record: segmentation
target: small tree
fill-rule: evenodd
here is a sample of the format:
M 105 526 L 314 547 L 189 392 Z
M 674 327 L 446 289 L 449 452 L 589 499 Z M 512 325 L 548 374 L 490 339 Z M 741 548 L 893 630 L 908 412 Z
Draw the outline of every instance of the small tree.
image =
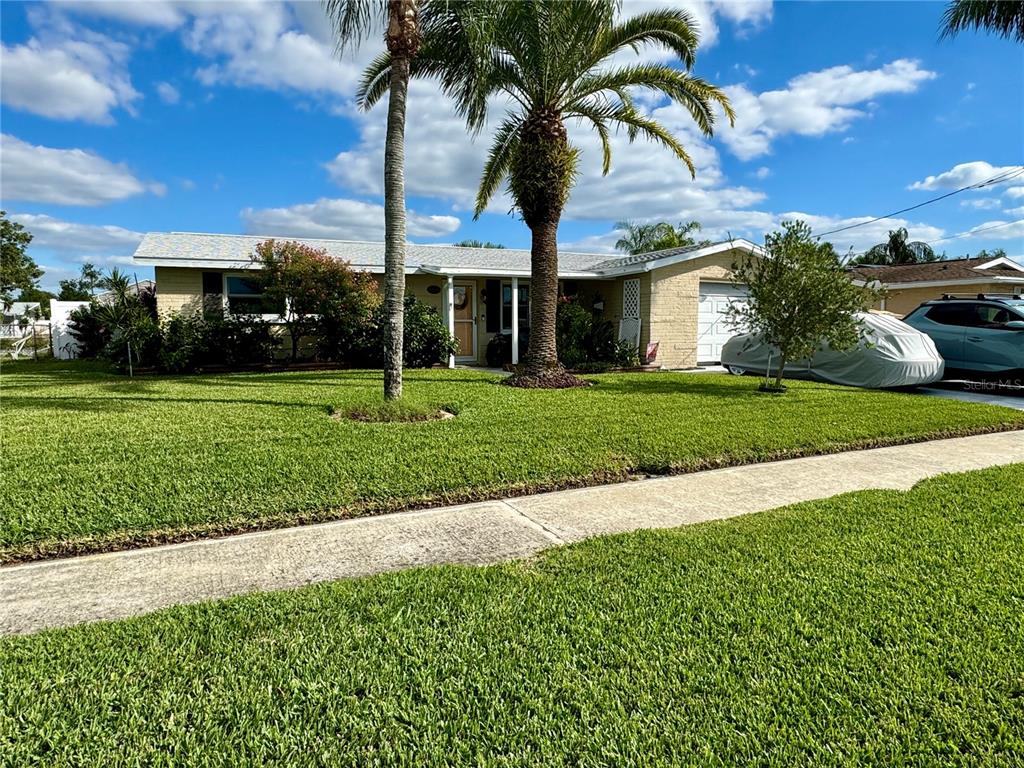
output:
M 22 225 L 7 218 L 6 211 L 0 210 L 0 303 L 5 307 L 11 303 L 14 290 L 30 290 L 36 287 L 37 282 L 43 272 L 31 257 L 27 255 L 26 250 L 33 237 Z
M 782 231 L 766 234 L 764 258 L 750 257 L 733 266 L 733 282 L 749 291 L 747 303 L 732 303 L 727 313 L 736 324 L 745 327 L 779 349 L 774 390 L 782 391 L 782 378 L 787 362 L 810 356 L 824 343 L 838 351 L 850 349 L 859 342 L 862 327 L 854 314 L 867 310 L 878 295 L 875 290 L 856 286 L 850 281 L 831 243 L 814 241 L 808 224 L 801 222 L 783 222 Z
M 62 301 L 83 301 L 88 300 L 94 295 L 96 288 L 101 287 L 105 278 L 100 270 L 92 264 L 87 262 L 82 265 L 79 279 L 68 279 L 59 281 L 60 292 L 57 298 Z
M 326 252 L 295 241 L 283 242 L 269 240 L 258 245 L 251 260 L 261 268 L 256 277 L 269 303 L 280 309 L 292 343 L 291 360 L 297 360 L 300 338 L 315 334 L 322 318 L 329 316 L 337 323 L 340 318 L 360 322 L 377 303 L 375 283 L 368 274 L 354 271 L 348 263 L 330 257 Z

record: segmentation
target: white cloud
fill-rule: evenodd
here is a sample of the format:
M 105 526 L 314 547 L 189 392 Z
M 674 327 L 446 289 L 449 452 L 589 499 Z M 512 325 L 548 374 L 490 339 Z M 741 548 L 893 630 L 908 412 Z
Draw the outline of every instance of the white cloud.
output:
M 1024 186 L 1014 186 L 1006 189 L 1004 193 L 1007 197 L 1014 198 L 1019 198 L 1024 197 Z
M 999 200 L 995 198 L 980 198 L 974 199 L 964 200 L 960 202 L 961 207 L 977 210 L 994 209 L 999 208 L 1001 204 Z
M 92 0 L 85 2 L 78 0 L 60 0 L 52 4 L 61 9 L 81 15 L 103 17 L 131 24 L 169 28 L 174 28 L 183 23 L 188 6 L 196 4 L 163 0 L 147 0 L 143 2 L 125 2 L 125 0 Z
M 771 171 L 769 167 L 762 166 L 755 171 L 753 175 L 758 179 L 762 180 L 767 178 L 771 175 Z
M 1024 238 L 1024 221 L 1004 220 L 985 221 L 970 229 L 964 237 L 968 239 L 976 238 L 998 240 L 1019 239 Z
M 0 158 L 3 184 L 2 193 L 5 200 L 51 203 L 66 205 L 98 205 L 149 192 L 160 195 L 165 192 L 164 185 L 142 182 L 123 164 L 115 164 L 91 152 L 80 149 L 60 149 L 30 144 L 8 134 L 3 134 Z
M 83 121 L 102 124 L 113 123 L 112 111 L 120 107 L 133 114 L 133 104 L 141 96 L 132 86 L 125 67 L 130 51 L 126 45 L 101 35 L 83 30 L 74 33 L 74 37 L 44 42 L 32 37 L 27 43 L 10 47 L 2 46 L 2 100 L 8 106 L 53 119 Z
M 974 161 L 956 165 L 948 171 L 927 177 L 923 180 L 912 183 L 908 188 L 912 190 L 936 190 L 957 189 L 977 184 L 995 176 L 1021 169 L 1021 166 L 994 166 L 984 161 Z
M 180 91 L 173 85 L 167 82 L 159 82 L 156 86 L 156 92 L 160 99 L 165 103 L 171 105 L 177 104 L 180 100 Z
M 330 238 L 369 241 L 381 241 L 384 230 L 384 206 L 355 200 L 321 198 L 315 202 L 278 208 L 262 209 L 245 208 L 241 214 L 247 233 L 288 237 Z M 409 210 L 407 214 L 408 232 L 410 236 L 431 238 L 450 234 L 459 228 L 460 220 L 453 216 L 425 215 Z
M 719 134 L 724 143 L 741 159 L 747 160 L 769 153 L 772 143 L 778 136 L 788 134 L 815 136 L 846 130 L 852 122 L 868 116 L 875 107 L 872 100 L 887 94 L 914 92 L 924 82 L 935 77 L 935 73 L 921 68 L 919 61 L 900 59 L 873 70 L 855 70 L 849 66 L 838 66 L 797 76 L 789 81 L 786 88 L 755 94 L 743 85 L 730 86 L 725 89 L 738 116 L 734 129 L 724 125 Z
M 886 218 L 875 222 L 867 223 L 874 217 L 868 216 L 848 217 L 825 216 L 801 212 L 788 212 L 777 215 L 778 221 L 795 220 L 803 220 L 811 226 L 813 233 L 821 233 L 855 224 L 863 224 L 856 228 L 830 235 L 825 235 L 822 239 L 832 243 L 839 254 L 844 256 L 848 251 L 861 252 L 876 244 L 887 242 L 889 231 L 901 228 L 907 228 L 910 241 L 931 241 L 943 237 L 944 230 L 935 226 L 919 222 L 914 222 L 901 218 Z
M 1010 216 L 1019 217 L 1024 217 L 1024 205 L 1019 207 L 1004 209 L 1003 213 Z
M 11 213 L 9 218 L 22 224 L 33 236 L 31 247 L 64 254 L 98 254 L 129 256 L 142 238 L 143 233 L 111 225 L 90 225 L 63 221 L 44 214 Z

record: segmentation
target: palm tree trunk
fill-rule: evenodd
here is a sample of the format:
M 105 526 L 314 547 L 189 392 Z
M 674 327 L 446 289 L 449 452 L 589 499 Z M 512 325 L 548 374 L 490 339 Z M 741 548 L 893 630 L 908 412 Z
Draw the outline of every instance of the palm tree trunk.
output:
M 558 366 L 556 343 L 556 327 L 558 284 L 557 228 L 560 216 L 560 211 L 552 217 L 535 223 L 531 228 L 531 278 L 530 333 L 527 353 L 524 362 L 524 373 L 528 376 L 539 376 Z
M 409 58 L 396 56 L 392 61 L 384 165 L 385 229 L 385 313 L 384 396 L 386 400 L 396 400 L 402 396 L 402 383 L 406 231 L 406 218 L 404 176 L 404 139 L 409 72 Z

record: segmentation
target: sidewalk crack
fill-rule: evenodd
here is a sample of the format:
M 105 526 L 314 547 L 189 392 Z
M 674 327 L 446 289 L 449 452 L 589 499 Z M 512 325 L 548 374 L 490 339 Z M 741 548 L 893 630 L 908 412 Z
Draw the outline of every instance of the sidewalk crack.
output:
M 500 503 L 522 518 L 533 528 L 557 545 L 564 545 L 568 543 L 552 530 L 539 521 L 533 518 L 512 504 L 507 500 L 501 498 Z

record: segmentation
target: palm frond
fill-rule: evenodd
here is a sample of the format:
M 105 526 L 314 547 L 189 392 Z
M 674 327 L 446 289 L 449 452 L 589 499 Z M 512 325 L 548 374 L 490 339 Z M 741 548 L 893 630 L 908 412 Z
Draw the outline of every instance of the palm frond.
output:
M 516 149 L 518 148 L 522 123 L 521 116 L 509 115 L 497 130 L 482 175 L 475 203 L 474 218 L 479 217 L 497 192 L 501 184 L 508 176 Z
M 700 38 L 699 27 L 695 19 L 685 11 L 677 9 L 661 9 L 634 16 L 614 25 L 598 38 L 594 47 L 595 64 L 627 47 L 635 51 L 646 45 L 656 45 L 672 51 L 688 69 L 693 68 Z
M 607 126 L 607 120 L 614 113 L 614 109 L 605 108 L 605 105 L 592 101 L 578 103 L 573 110 L 573 115 L 581 119 L 588 121 L 597 133 L 600 139 L 602 147 L 602 174 L 607 176 L 611 167 L 612 152 L 610 142 L 610 133 Z
M 347 49 L 354 48 L 367 37 L 376 26 L 384 22 L 386 14 L 386 3 L 375 0 L 322 0 L 322 6 L 332 26 L 337 50 L 341 53 Z
M 1008 39 L 1012 38 L 1019 42 L 1024 42 L 1024 4 L 1018 0 L 953 0 L 944 12 L 942 38 L 952 37 L 962 31 L 969 29 L 981 30 L 986 29 Z

